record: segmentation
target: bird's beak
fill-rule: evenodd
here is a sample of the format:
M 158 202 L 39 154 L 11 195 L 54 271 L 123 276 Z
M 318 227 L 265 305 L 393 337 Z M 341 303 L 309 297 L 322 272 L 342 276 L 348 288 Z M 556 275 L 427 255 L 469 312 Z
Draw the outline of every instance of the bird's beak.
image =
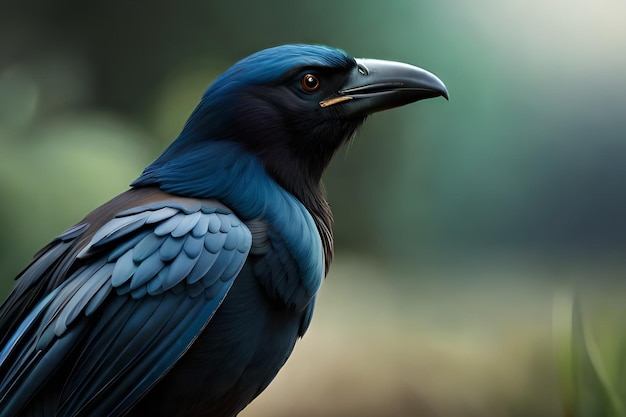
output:
M 348 117 L 362 117 L 380 111 L 408 104 L 419 100 L 441 96 L 448 99 L 448 92 L 442 81 L 430 72 L 414 66 L 398 62 L 370 59 L 356 59 L 358 65 L 349 76 L 346 82 L 339 91 L 319 103 L 321 107 L 337 106 L 343 116 Z

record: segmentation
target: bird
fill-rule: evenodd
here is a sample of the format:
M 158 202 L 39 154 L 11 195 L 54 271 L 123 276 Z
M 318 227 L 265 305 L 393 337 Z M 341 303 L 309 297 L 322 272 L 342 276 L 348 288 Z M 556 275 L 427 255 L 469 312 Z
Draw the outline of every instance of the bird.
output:
M 0 308 L 0 417 L 156 416 L 181 417 L 234 417 L 269 385 L 310 325 L 318 292 L 333 260 L 332 214 L 322 186 L 322 175 L 337 150 L 351 140 L 368 115 L 424 99 L 449 96 L 445 84 L 431 72 L 400 62 L 352 57 L 340 49 L 319 45 L 294 44 L 268 47 L 237 62 L 209 85 L 178 136 L 123 193 L 94 210 L 42 248 L 16 279 L 16 285 Z

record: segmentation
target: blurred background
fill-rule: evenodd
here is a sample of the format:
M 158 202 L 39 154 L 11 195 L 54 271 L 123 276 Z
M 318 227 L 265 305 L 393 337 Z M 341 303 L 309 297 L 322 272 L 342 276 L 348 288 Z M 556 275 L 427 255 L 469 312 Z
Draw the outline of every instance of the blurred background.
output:
M 336 220 L 337 259 L 322 290 L 312 326 L 272 385 L 242 414 L 246 417 L 329 416 L 626 416 L 626 289 L 624 284 L 626 237 L 626 3 L 620 0 L 436 1 L 319 1 L 306 3 L 277 1 L 120 1 L 0 1 L 0 296 L 9 292 L 14 277 L 38 249 L 93 208 L 121 192 L 174 139 L 205 88 L 232 63 L 257 50 L 283 43 L 324 43 L 341 48 L 355 56 L 405 61 L 435 72 L 447 85 L 452 98 L 427 101 L 370 117 L 353 144 L 336 157 L 324 180 Z

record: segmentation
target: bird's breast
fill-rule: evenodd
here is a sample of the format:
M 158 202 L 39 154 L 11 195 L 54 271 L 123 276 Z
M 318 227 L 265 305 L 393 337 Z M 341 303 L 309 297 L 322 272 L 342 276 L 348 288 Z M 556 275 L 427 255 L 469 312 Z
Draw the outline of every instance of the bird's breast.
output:
M 252 234 L 252 244 L 249 261 L 251 266 L 251 271 L 265 289 L 270 298 L 279 302 L 285 307 L 299 311 L 304 311 L 314 298 L 323 280 L 324 272 L 324 257 L 320 235 L 310 214 L 295 198 L 287 198 L 280 210 L 280 214 L 269 212 L 267 217 L 245 222 Z

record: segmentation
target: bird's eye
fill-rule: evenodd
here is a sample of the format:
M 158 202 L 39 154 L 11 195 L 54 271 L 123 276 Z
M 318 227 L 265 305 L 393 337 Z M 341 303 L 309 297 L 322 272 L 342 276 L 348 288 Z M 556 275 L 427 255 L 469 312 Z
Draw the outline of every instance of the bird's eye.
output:
M 306 74 L 302 79 L 301 84 L 303 89 L 308 92 L 314 92 L 318 90 L 320 86 L 320 81 L 318 77 L 312 74 Z

